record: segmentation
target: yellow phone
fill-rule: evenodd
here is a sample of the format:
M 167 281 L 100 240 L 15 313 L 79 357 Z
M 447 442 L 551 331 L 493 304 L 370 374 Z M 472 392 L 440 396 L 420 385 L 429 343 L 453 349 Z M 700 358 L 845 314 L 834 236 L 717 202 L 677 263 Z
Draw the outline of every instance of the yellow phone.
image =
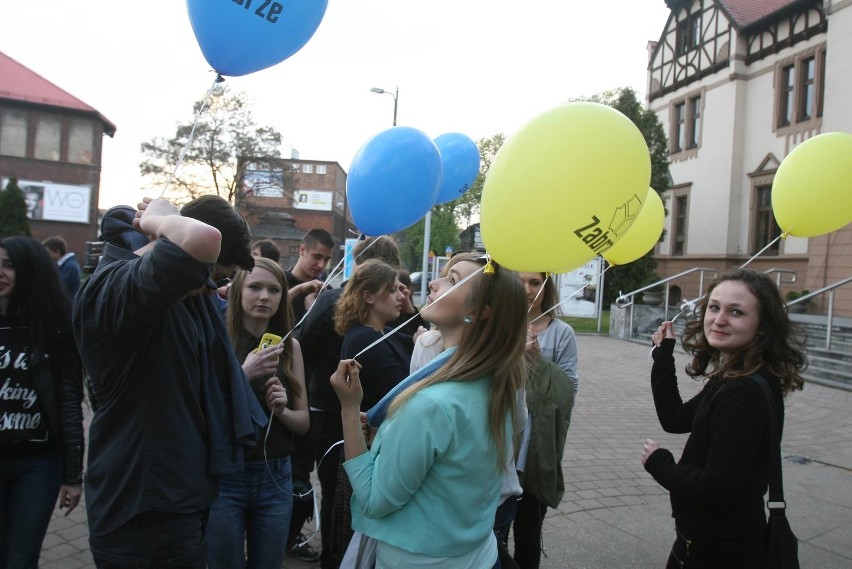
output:
M 283 337 L 270 333 L 265 333 L 262 337 L 258 346 L 255 351 L 261 350 L 274 345 L 281 343 Z

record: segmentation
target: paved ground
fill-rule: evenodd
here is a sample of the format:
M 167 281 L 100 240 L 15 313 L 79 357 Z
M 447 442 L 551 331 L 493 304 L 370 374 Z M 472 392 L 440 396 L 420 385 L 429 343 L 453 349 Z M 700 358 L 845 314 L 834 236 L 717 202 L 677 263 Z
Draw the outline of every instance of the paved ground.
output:
M 559 509 L 549 511 L 545 524 L 546 557 L 542 569 L 663 568 L 674 534 L 667 494 L 641 468 L 641 441 L 651 437 L 678 454 L 686 436 L 664 434 L 656 420 L 649 385 L 648 347 L 604 337 L 580 336 L 579 340 L 581 384 L 563 461 L 567 491 Z M 852 393 L 816 385 L 808 385 L 788 399 L 782 450 L 786 501 L 793 529 L 800 539 L 800 557 L 802 568 L 838 569 L 852 566 Z M 44 543 L 40 566 L 50 569 L 73 569 L 94 567 L 88 552 L 85 510 L 81 506 L 67 518 L 55 514 Z M 685 394 L 697 391 L 701 386 L 683 374 L 680 387 Z M 319 566 L 288 558 L 283 566 L 297 569 Z M 681 353 L 678 363 L 685 365 L 686 357 Z

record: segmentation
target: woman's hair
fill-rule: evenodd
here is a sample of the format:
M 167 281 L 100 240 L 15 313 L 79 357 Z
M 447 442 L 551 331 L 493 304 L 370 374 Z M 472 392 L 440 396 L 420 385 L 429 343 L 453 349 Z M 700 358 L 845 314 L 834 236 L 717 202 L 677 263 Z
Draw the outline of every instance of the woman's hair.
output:
M 255 270 L 260 268 L 269 271 L 275 277 L 282 290 L 281 300 L 277 310 L 271 317 L 266 331 L 285 338 L 293 327 L 293 314 L 287 295 L 288 288 L 286 279 L 283 269 L 275 262 L 270 259 L 261 257 L 255 259 Z M 245 280 L 251 272 L 244 270 L 238 270 L 229 289 L 226 323 L 229 335 L 235 347 L 241 346 L 251 336 L 244 326 L 244 314 L 242 306 L 242 291 Z M 299 395 L 299 388 L 292 379 L 291 367 L 293 360 L 293 341 L 289 339 L 284 341 L 284 349 L 278 365 L 278 377 L 295 395 Z
M 559 305 L 559 295 L 555 280 L 555 274 L 539 273 L 543 280 L 543 290 L 541 294 L 542 301 L 541 304 L 541 310 L 543 314 L 552 308 Z M 561 309 L 557 308 L 548 313 L 553 319 L 561 315 Z
M 342 336 L 355 325 L 364 324 L 368 321 L 371 305 L 367 303 L 365 296 L 369 294 L 376 295 L 377 299 L 383 298 L 394 290 L 394 285 L 398 277 L 396 269 L 385 263 L 376 259 L 370 259 L 363 263 L 359 263 L 351 278 L 347 282 L 342 294 L 336 303 L 334 313 L 335 331 Z
M 25 326 L 27 330 L 28 344 L 31 352 L 38 346 L 47 351 L 53 349 L 57 341 L 73 342 L 71 331 L 71 312 L 70 301 L 64 288 L 60 282 L 56 265 L 42 244 L 28 237 L 14 236 L 0 240 L 0 248 L 4 249 L 15 271 L 15 283 L 8 302 L 6 314 L 11 317 L 16 326 Z
M 469 291 L 468 304 L 473 323 L 465 326 L 459 345 L 447 362 L 431 376 L 405 389 L 392 403 L 389 410 L 389 416 L 402 407 L 407 399 L 428 386 L 447 381 L 468 381 L 490 375 L 489 425 L 498 454 L 497 468 L 502 468 L 505 463 L 507 441 L 505 431 L 507 414 L 514 418 L 517 392 L 523 386 L 527 373 L 524 355 L 526 334 L 527 301 L 524 287 L 516 273 L 492 261 L 485 270 L 463 285 Z M 463 258 L 458 260 L 479 260 L 483 255 L 474 254 L 475 259 Z
M 765 367 L 780 380 L 785 395 L 795 389 L 802 389 L 803 381 L 800 372 L 807 364 L 807 359 L 801 347 L 801 343 L 795 336 L 793 326 L 787 314 L 786 306 L 776 285 L 766 274 L 747 269 L 736 269 L 717 277 L 710 285 L 707 293 L 700 302 L 698 308 L 699 318 L 688 322 L 682 338 L 684 349 L 694 357 L 687 369 L 689 376 L 714 376 L 722 378 L 744 377 L 757 372 L 761 367 Z M 716 286 L 725 281 L 738 281 L 743 283 L 757 300 L 759 307 L 759 324 L 757 333 L 752 341 L 728 358 L 724 358 L 719 350 L 710 346 L 704 334 L 704 318 L 711 295 Z

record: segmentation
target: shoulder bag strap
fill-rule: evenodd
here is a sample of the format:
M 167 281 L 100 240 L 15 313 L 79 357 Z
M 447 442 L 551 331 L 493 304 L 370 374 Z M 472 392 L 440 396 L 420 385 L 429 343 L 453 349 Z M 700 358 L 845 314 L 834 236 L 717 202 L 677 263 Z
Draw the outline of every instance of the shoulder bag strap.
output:
M 769 477 L 769 498 L 767 504 L 771 514 L 783 515 L 786 505 L 783 495 L 783 486 L 781 460 L 780 443 L 781 434 L 777 411 L 770 388 L 765 378 L 759 374 L 754 374 L 749 377 L 761 387 L 769 406 L 770 416 L 770 446 Z

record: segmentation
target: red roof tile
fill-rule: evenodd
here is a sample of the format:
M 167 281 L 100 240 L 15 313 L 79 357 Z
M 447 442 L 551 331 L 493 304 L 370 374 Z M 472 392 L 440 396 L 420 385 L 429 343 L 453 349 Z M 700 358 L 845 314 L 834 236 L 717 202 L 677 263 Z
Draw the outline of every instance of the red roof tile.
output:
M 764 19 L 792 5 L 806 3 L 806 1 L 800 0 L 717 0 L 718 3 L 731 19 L 735 27 L 739 29 L 743 29 Z
M 104 123 L 106 134 L 112 136 L 116 129 L 115 125 L 92 107 L 70 94 L 10 57 L 0 51 L 0 99 L 4 99 L 78 110 L 94 114 Z

